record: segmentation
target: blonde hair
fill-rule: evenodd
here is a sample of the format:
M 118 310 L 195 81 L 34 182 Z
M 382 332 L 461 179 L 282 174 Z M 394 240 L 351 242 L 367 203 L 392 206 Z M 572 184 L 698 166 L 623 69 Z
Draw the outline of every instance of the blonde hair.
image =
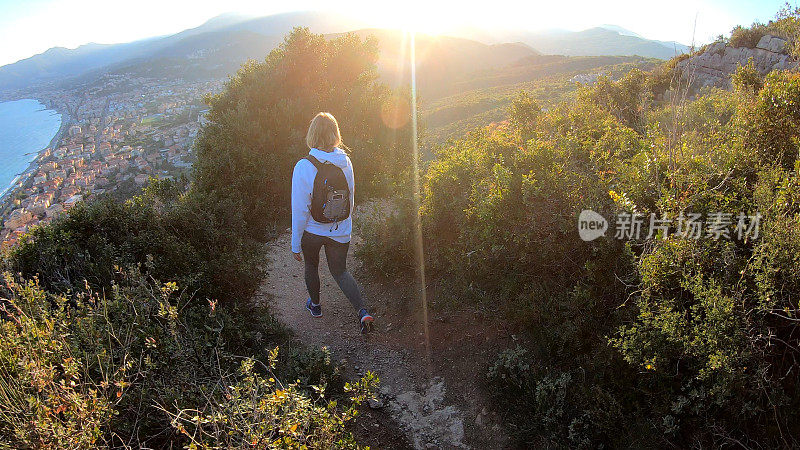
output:
M 309 148 L 314 148 L 325 151 L 329 151 L 338 146 L 342 145 L 342 141 L 338 123 L 332 114 L 325 112 L 320 112 L 312 119 L 306 137 L 306 143 Z

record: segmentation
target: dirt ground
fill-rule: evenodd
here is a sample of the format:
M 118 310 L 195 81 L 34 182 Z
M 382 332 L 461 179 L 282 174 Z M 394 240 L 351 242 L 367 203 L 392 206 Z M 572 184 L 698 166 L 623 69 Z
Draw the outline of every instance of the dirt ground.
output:
M 360 443 L 376 448 L 504 448 L 509 445 L 495 415 L 489 410 L 484 387 L 486 368 L 501 350 L 512 345 L 511 333 L 498 321 L 477 312 L 442 310 L 429 312 L 429 342 L 426 346 L 418 289 L 414 281 L 373 281 L 361 268 L 353 253 L 359 244 L 358 236 L 354 236 L 348 257 L 348 268 L 360 284 L 370 310 L 376 318 L 374 333 L 365 336 L 360 334 L 356 313 L 331 277 L 323 254 L 320 262 L 322 318 L 312 318 L 305 308 L 306 293 L 303 275 L 303 264 L 294 260 L 290 253 L 290 234 L 288 230 L 269 244 L 268 275 L 257 297 L 269 304 L 276 317 L 290 328 L 298 339 L 306 344 L 329 348 L 332 357 L 344 363 L 346 379 L 354 380 L 369 370 L 380 377 L 380 391 L 375 402 L 362 408 L 363 414 L 351 428 Z

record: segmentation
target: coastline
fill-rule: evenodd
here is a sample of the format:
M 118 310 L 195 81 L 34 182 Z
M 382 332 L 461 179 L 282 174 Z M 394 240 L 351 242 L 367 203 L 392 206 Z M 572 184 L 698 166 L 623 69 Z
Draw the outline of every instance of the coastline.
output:
M 58 130 L 45 147 L 38 150 L 25 153 L 27 155 L 35 155 L 31 160 L 25 170 L 15 176 L 14 178 L 4 190 L 0 192 L 0 216 L 4 213 L 5 208 L 9 205 L 8 199 L 20 182 L 24 184 L 27 180 L 38 168 L 43 152 L 48 149 L 54 150 L 71 122 L 70 117 L 66 112 L 62 111 L 57 107 L 48 107 L 43 98 L 30 97 L 43 105 L 47 109 L 53 110 L 61 116 L 61 122 Z

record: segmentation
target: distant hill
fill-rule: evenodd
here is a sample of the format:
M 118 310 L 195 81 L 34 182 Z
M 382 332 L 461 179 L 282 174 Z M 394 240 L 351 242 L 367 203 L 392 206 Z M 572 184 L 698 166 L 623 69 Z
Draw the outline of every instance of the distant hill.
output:
M 476 29 L 465 29 L 458 32 L 459 36 L 467 38 L 480 39 L 494 38 L 491 42 L 503 42 L 514 41 L 524 43 L 544 54 L 553 54 L 571 56 L 630 56 L 635 55 L 663 59 L 669 59 L 677 54 L 688 53 L 689 49 L 686 45 L 675 42 L 670 42 L 647 39 L 631 31 L 615 25 L 604 25 L 582 31 L 552 30 L 538 31 L 534 32 L 514 30 L 508 30 L 496 33 L 490 33 Z
M 265 37 L 270 49 L 295 26 L 307 26 L 319 33 L 333 33 L 363 27 L 363 23 L 335 14 L 315 12 L 292 12 L 256 18 L 227 14 L 215 17 L 201 25 L 172 35 L 152 38 L 129 43 L 109 45 L 87 44 L 74 49 L 55 48 L 15 63 L 0 67 L 0 89 L 19 88 L 39 82 L 56 81 L 71 77 L 85 75 L 104 68 L 113 69 L 123 63 L 158 59 L 174 51 L 180 47 L 188 54 L 204 50 L 219 50 L 225 47 L 230 48 L 250 31 L 251 37 L 258 36 Z M 263 57 L 266 53 L 251 53 L 249 57 Z M 236 56 L 242 53 L 241 49 L 233 49 Z M 262 52 L 264 46 L 256 46 L 257 51 Z M 240 58 L 233 58 L 241 64 Z M 194 43 L 195 48 L 189 48 Z
M 614 31 L 621 35 L 626 36 L 631 36 L 640 38 L 647 39 L 639 34 L 632 31 L 624 28 L 617 25 L 609 24 L 604 24 L 599 26 L 599 28 L 608 29 L 606 30 Z
M 282 39 L 284 35 L 266 36 L 251 31 L 241 30 L 208 32 L 189 36 L 151 53 L 145 58 L 139 58 L 108 67 L 105 71 L 157 78 L 182 78 L 188 80 L 201 80 L 224 77 L 237 71 L 244 62 L 253 58 L 263 59 Z M 92 74 L 84 78 L 91 78 Z

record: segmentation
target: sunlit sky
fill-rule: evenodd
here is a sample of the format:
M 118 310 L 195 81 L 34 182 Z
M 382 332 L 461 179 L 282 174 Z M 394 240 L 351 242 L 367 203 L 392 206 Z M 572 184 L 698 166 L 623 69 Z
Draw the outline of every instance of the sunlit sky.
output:
M 284 2 L 243 0 L 128 0 L 0 0 L 0 66 L 34 55 L 54 46 L 73 48 L 89 42 L 116 43 L 169 34 L 200 25 L 211 17 L 227 12 L 236 12 L 258 16 L 293 10 L 330 10 L 333 6 L 340 13 L 368 21 L 376 26 L 407 28 L 430 33 L 443 32 L 458 26 L 485 26 L 531 30 L 554 29 L 580 30 L 604 24 L 619 25 L 650 39 L 675 40 L 686 44 L 707 42 L 720 34 L 726 34 L 737 24 L 750 25 L 754 20 L 769 21 L 784 4 L 785 0 L 677 0 L 650 2 L 630 0 L 616 1 L 584 0 L 516 1 L 491 0 L 448 2 L 425 0 L 400 0 L 392 2 L 370 0 L 338 1 L 298 0 Z

